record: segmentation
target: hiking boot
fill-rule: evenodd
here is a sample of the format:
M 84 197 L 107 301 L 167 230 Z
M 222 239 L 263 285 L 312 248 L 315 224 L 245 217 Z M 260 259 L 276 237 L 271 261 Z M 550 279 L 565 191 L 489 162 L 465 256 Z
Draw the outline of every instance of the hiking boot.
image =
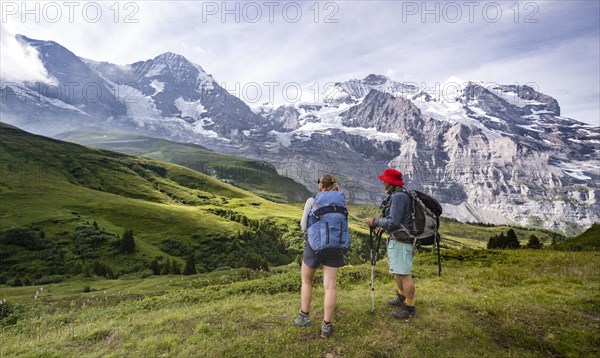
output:
M 406 297 L 402 295 L 398 294 L 397 293 L 397 297 L 395 299 L 391 300 L 388 301 L 388 305 L 401 307 L 405 305 L 404 304 Z
M 324 339 L 327 339 L 333 332 L 333 327 L 332 323 L 326 324 L 323 321 L 321 329 L 321 333 L 320 337 Z
M 296 317 L 294 321 L 294 325 L 302 327 L 307 327 L 311 325 L 311 320 L 309 316 L 304 314 L 301 312 L 299 312 L 297 317 Z
M 416 315 L 416 307 L 412 306 L 403 305 L 402 309 L 400 311 L 396 312 L 392 312 L 391 314 L 394 318 L 401 319 L 408 319 L 413 316 Z

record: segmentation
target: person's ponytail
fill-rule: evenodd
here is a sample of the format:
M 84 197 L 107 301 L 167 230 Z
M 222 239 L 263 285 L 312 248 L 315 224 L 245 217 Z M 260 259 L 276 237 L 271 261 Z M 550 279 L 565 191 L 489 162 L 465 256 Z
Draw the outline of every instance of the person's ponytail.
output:
M 329 174 L 326 174 L 321 177 L 320 181 L 323 185 L 324 192 L 325 191 L 339 191 L 340 189 L 338 184 L 334 176 Z

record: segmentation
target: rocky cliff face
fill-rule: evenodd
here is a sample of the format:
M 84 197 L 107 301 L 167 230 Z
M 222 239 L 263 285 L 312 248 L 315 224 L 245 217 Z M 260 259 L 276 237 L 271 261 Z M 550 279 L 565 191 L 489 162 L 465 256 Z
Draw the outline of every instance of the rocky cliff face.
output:
M 600 129 L 561 116 L 558 101 L 527 86 L 494 86 L 489 88 L 479 83 L 460 81 L 451 94 L 405 87 L 381 80 L 366 91 L 373 76 L 338 84 L 340 88 L 361 89 L 348 91 L 362 97 L 344 96 L 344 101 L 331 101 L 322 109 L 299 114 L 300 118 L 310 116 L 319 120 L 308 123 L 299 122 L 298 128 L 286 134 L 288 151 L 300 140 L 306 140 L 308 133 L 324 132 L 354 152 L 352 161 L 331 161 L 318 159 L 325 166 L 334 165 L 337 172 L 354 179 L 351 185 L 361 191 L 352 198 L 361 201 L 374 201 L 380 191 L 373 172 L 384 168 L 377 165 L 383 163 L 403 171 L 409 186 L 432 194 L 443 202 L 448 215 L 464 220 L 497 223 L 515 223 L 565 229 L 588 225 L 599 220 L 600 209 L 598 183 L 600 177 L 598 156 L 600 140 Z M 349 142 L 357 142 L 355 135 L 368 142 L 352 146 Z M 314 143 L 314 135 L 307 141 Z
M 20 38 L 38 49 L 49 73 L 65 86 L 70 81 L 97 83 L 107 97 L 91 104 L 83 98 L 71 99 L 46 93 L 29 84 L 24 86 L 2 85 L 2 96 L 8 99 L 2 106 L 2 120 L 33 132 L 49 135 L 94 123 L 167 139 L 199 143 L 213 149 L 271 162 L 282 173 L 316 191 L 316 178 L 326 172 L 336 173 L 351 201 L 377 203 L 384 197 L 383 186 L 376 176 L 390 165 L 402 171 L 409 187 L 430 193 L 444 204 L 446 215 L 467 221 L 531 224 L 560 229 L 582 228 L 600 220 L 600 129 L 561 116 L 557 100 L 527 86 L 489 85 L 452 79 L 448 86 L 434 90 L 396 82 L 380 75 L 336 83 L 320 103 L 290 104 L 276 108 L 265 106 L 253 109 L 225 90 L 199 66 L 176 54 L 166 53 L 152 59 L 122 66 L 80 59 L 56 43 Z

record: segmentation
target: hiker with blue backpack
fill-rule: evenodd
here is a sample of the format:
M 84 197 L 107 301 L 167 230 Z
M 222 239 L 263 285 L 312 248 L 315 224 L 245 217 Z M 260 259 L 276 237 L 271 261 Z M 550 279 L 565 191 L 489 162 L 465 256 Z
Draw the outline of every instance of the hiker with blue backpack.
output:
M 365 223 L 371 228 L 381 228 L 389 234 L 387 246 L 389 265 L 389 272 L 393 274 L 397 287 L 397 294 L 395 299 L 389 301 L 388 305 L 399 307 L 400 311 L 392 313 L 392 317 L 400 319 L 407 319 L 417 314 L 414 303 L 415 285 L 411 273 L 412 269 L 414 250 L 413 236 L 411 235 L 413 206 L 411 195 L 403 188 L 405 184 L 402 177 L 402 173 L 390 167 L 377 177 L 383 182 L 388 198 L 381 204 L 382 214 L 380 219 L 366 218 Z
M 348 232 L 348 227 L 346 199 L 333 175 L 325 174 L 317 182 L 319 186 L 319 191 L 314 198 L 309 198 L 306 202 L 301 223 L 302 230 L 306 232 L 306 242 L 303 255 L 301 270 L 302 283 L 301 290 L 301 308 L 294 322 L 296 326 L 306 327 L 311 325 L 310 314 L 310 308 L 312 297 L 313 282 L 317 268 L 322 264 L 323 267 L 324 305 L 323 321 L 321 327 L 321 338 L 327 338 L 334 332 L 332 323 L 336 302 L 336 287 L 338 268 L 345 266 L 344 255 L 350 245 L 350 238 Z

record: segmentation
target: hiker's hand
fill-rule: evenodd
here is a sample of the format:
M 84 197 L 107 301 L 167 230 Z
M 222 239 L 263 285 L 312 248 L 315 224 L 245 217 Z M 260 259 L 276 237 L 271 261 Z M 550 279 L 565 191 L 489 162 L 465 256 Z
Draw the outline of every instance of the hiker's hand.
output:
M 369 227 L 372 227 L 374 223 L 374 219 L 372 218 L 367 218 L 366 217 L 365 222 Z

